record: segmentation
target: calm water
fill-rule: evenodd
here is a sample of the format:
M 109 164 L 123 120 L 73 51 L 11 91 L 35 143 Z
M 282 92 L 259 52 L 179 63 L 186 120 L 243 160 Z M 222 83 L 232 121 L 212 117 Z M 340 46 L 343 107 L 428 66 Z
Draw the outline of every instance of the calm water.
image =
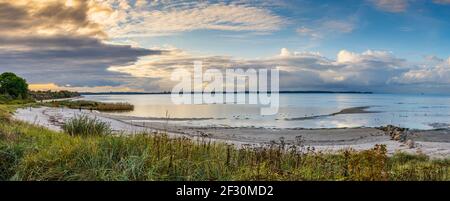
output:
M 450 96 L 414 95 L 368 94 L 280 94 L 280 107 L 278 115 L 266 116 L 260 116 L 260 106 L 254 105 L 217 104 L 201 105 L 176 105 L 172 104 L 170 95 L 87 95 L 83 99 L 105 102 L 127 102 L 136 106 L 134 111 L 119 114 L 130 116 L 164 118 L 168 116 L 172 118 L 215 118 L 211 120 L 202 120 L 178 121 L 173 123 L 197 126 L 205 126 L 209 125 L 218 126 L 248 126 L 278 128 L 325 128 L 348 127 L 371 127 L 391 124 L 403 127 L 420 129 L 449 128 L 450 120 Z M 332 114 L 346 108 L 361 106 L 370 106 L 369 111 L 377 111 L 377 113 L 353 114 L 338 115 L 305 120 L 289 121 L 284 119 Z

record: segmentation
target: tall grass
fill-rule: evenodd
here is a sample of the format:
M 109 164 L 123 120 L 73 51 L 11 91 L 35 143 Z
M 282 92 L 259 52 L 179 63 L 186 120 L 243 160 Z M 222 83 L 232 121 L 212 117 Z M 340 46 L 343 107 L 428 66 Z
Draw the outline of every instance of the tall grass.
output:
M 89 116 L 85 115 L 78 115 L 70 119 L 63 124 L 63 130 L 67 133 L 72 136 L 89 136 L 93 135 L 94 136 L 111 134 L 112 131 L 110 125 L 96 118 L 90 118 Z
M 213 143 L 206 139 L 200 140 L 193 140 L 186 138 L 171 138 L 164 134 L 149 133 L 129 136 L 95 135 L 72 135 L 55 132 L 28 124 L 11 120 L 10 122 L 0 122 L 0 180 L 7 180 L 190 180 L 200 181 L 209 180 L 358 180 L 450 180 L 450 159 L 432 160 L 423 155 L 413 155 L 398 153 L 391 157 L 387 156 L 385 147 L 380 145 L 366 151 L 344 150 L 334 154 L 319 152 L 302 147 L 296 147 L 286 148 L 282 142 L 263 147 L 254 148 L 250 147 L 238 149 L 233 146 L 221 143 Z

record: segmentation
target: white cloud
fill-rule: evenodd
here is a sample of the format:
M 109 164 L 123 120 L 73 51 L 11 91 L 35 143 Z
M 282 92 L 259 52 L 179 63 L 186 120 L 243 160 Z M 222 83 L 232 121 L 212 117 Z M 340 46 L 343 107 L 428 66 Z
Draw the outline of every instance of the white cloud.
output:
M 402 61 L 401 60 L 395 57 L 392 53 L 384 51 L 380 51 L 368 50 L 360 54 L 358 53 L 350 52 L 346 50 L 342 50 L 338 53 L 337 58 L 337 62 L 340 63 L 355 63 L 369 61 L 388 61 L 394 63 L 399 63 Z
M 338 34 L 343 34 L 350 33 L 354 31 L 356 27 L 355 22 L 355 20 L 351 19 L 347 20 L 321 20 L 320 22 L 316 22 L 311 27 L 307 27 L 303 26 L 297 29 L 296 30 L 297 33 L 302 36 L 306 36 L 311 38 L 314 39 L 321 39 L 330 36 Z
M 147 36 L 172 34 L 182 32 L 205 29 L 212 30 L 237 31 L 268 32 L 280 29 L 285 23 L 285 20 L 266 9 L 244 4 L 207 3 L 205 2 L 195 5 L 166 2 L 151 6 L 147 6 L 146 9 L 134 9 L 124 1 L 111 0 L 100 4 L 106 9 L 91 13 L 90 18 L 95 22 L 104 26 L 107 32 L 110 37 Z M 134 6 L 145 6 L 142 2 L 137 2 Z M 103 12 L 108 9 L 111 12 Z
M 356 54 L 348 51 L 346 50 L 342 50 L 338 53 L 337 58 L 337 62 L 340 63 L 354 62 L 359 60 L 359 55 Z
M 284 57 L 291 56 L 291 52 L 286 48 L 282 48 L 280 54 L 281 57 Z
M 385 87 L 389 85 L 392 77 L 397 76 L 404 72 L 404 60 L 397 58 L 388 52 L 368 50 L 362 53 L 354 53 L 344 50 L 339 52 L 336 60 L 325 57 L 315 52 L 292 52 L 285 48 L 282 48 L 279 55 L 271 57 L 251 60 L 237 59 L 229 57 L 215 56 L 195 56 L 177 49 L 171 50 L 171 54 L 167 54 L 153 57 L 147 61 L 142 60 L 136 64 L 127 66 L 118 66 L 109 68 L 110 71 L 130 74 L 134 77 L 149 78 L 158 78 L 159 85 L 165 90 L 170 89 L 173 83 L 167 80 L 170 74 L 174 69 L 181 68 L 191 70 L 194 61 L 202 61 L 205 68 L 215 68 L 224 69 L 232 67 L 235 68 L 277 68 L 281 70 L 281 76 L 280 85 L 283 90 L 296 89 L 347 90 L 365 90 L 374 89 L 378 87 Z
M 384 11 L 396 13 L 401 12 L 405 12 L 408 7 L 408 0 L 370 0 L 377 8 Z
M 412 69 L 405 73 L 397 77 L 393 78 L 394 81 L 403 84 L 450 84 L 450 56 L 447 60 L 436 58 L 435 57 L 434 61 L 441 61 L 437 65 L 431 66 L 427 66 L 417 69 Z

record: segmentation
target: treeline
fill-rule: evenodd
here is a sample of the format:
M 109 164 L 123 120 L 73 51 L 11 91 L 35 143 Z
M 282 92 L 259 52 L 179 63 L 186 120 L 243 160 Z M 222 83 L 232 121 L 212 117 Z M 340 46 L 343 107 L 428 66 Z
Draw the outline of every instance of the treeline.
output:
M 81 95 L 77 92 L 74 92 L 65 90 L 59 91 L 53 91 L 47 90 L 49 91 L 29 91 L 29 95 L 34 99 L 39 101 L 41 100 L 58 99 L 71 98 L 80 96 Z
M 56 99 L 71 98 L 76 97 L 81 95 L 77 92 L 73 92 L 65 90 L 61 91 L 28 91 L 28 85 L 26 80 L 10 72 L 7 72 L 0 74 L 0 103 L 21 103 L 34 102 L 34 100 L 40 101 L 41 100 Z

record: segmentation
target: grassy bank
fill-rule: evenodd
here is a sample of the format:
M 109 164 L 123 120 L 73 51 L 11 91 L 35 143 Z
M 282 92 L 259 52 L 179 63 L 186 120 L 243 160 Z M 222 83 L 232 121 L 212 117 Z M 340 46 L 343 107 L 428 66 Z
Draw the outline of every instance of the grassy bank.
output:
M 257 149 L 237 149 L 229 145 L 204 141 L 193 141 L 186 138 L 170 138 L 162 134 L 139 135 L 131 136 L 91 135 L 72 135 L 55 132 L 28 124 L 11 120 L 8 114 L 14 110 L 14 106 L 0 105 L 0 115 L 5 118 L 0 118 L 0 180 L 450 180 L 450 160 L 431 160 L 423 155 L 396 154 L 392 157 L 387 157 L 384 146 L 378 146 L 370 150 L 359 152 L 349 150 L 334 154 L 327 154 L 313 151 L 297 152 L 293 150 L 284 150 L 281 145 Z

